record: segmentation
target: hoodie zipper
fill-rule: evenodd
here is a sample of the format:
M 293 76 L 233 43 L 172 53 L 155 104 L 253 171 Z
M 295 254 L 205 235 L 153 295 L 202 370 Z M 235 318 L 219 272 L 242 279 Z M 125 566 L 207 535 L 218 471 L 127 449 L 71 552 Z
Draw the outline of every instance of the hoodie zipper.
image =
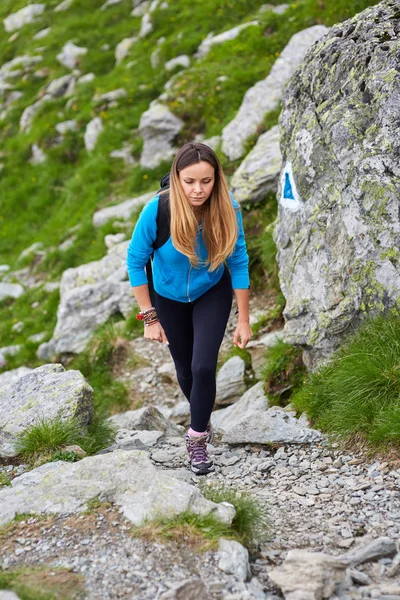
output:
M 188 302 L 190 302 L 189 289 L 190 275 L 192 267 L 192 265 L 191 265 L 188 272 L 187 290 L 187 294 Z

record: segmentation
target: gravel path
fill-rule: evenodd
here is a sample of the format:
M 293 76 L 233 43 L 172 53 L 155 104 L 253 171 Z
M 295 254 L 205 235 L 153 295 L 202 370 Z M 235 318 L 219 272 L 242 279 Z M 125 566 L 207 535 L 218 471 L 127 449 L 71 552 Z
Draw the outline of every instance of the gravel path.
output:
M 258 552 L 251 558 L 251 581 L 243 582 L 219 570 L 217 551 L 199 552 L 182 541 L 165 544 L 133 537 L 130 524 L 115 507 L 101 505 L 85 515 L 41 520 L 33 517 L 13 525 L 0 539 L 0 564 L 3 569 L 25 566 L 65 567 L 64 581 L 60 581 L 60 590 L 65 584 L 77 585 L 78 576 L 82 576 L 83 591 L 74 596 L 91 600 L 121 599 L 132 600 L 161 600 L 165 592 L 179 581 L 202 578 L 210 598 L 224 600 L 269 600 L 284 598 L 268 577 L 268 573 L 283 561 L 290 549 L 298 548 L 338 555 L 381 536 L 387 536 L 397 543 L 400 552 L 400 464 L 383 462 L 341 450 L 339 446 L 323 438 L 321 442 L 305 446 L 266 447 L 246 445 L 234 448 L 216 441 L 212 449 L 215 457 L 216 471 L 206 477 L 207 482 L 221 482 L 236 489 L 251 492 L 268 512 L 269 536 L 260 543 Z M 169 367 L 170 359 L 167 347 L 140 339 L 130 342 L 137 353 L 144 358 L 151 357 L 151 364 L 121 376 L 131 380 L 146 404 L 153 403 L 169 408 L 170 414 L 182 399 Z M 398 554 L 359 566 L 355 575 L 332 598 L 355 600 L 366 598 L 400 599 L 400 563 Z M 157 468 L 168 468 L 175 476 L 199 486 L 199 479 L 190 473 L 185 464 L 185 450 L 182 438 L 170 438 L 151 449 L 150 455 Z M 0 467 L 0 472 L 14 474 L 24 471 L 24 465 L 17 467 Z M 230 322 L 224 347 L 229 348 L 233 326 Z M 184 424 L 186 417 L 182 408 L 178 421 Z M 189 597 L 166 594 L 165 598 Z M 61 577 L 57 570 L 53 577 Z

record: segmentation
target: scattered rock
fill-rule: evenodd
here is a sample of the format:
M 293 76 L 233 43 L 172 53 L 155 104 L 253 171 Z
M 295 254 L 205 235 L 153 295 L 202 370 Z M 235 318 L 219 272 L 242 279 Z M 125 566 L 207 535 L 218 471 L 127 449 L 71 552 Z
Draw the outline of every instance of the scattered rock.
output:
M 12 32 L 21 29 L 24 25 L 29 24 L 36 22 L 36 17 L 42 14 L 46 8 L 46 4 L 30 4 L 5 18 L 3 22 L 6 32 Z
M 8 297 L 19 298 L 24 292 L 24 288 L 19 284 L 15 284 L 0 282 L 0 301 Z
M 272 443 L 295 444 L 302 444 L 314 442 L 321 438 L 321 433 L 317 431 L 304 426 L 295 417 L 279 407 L 272 407 L 264 412 L 257 412 L 247 417 L 231 427 L 227 427 L 223 435 L 222 440 L 229 444 L 240 444 L 244 443 L 265 444 Z
M 99 260 L 64 271 L 60 286 L 60 302 L 57 314 L 57 322 L 52 339 L 39 347 L 37 356 L 47 361 L 56 354 L 67 352 L 73 352 L 78 353 L 84 350 L 97 326 L 106 322 L 112 314 L 120 313 L 127 317 L 134 306 L 135 301 L 132 295 L 126 271 L 126 250 L 129 242 L 122 242 L 111 247 L 106 256 Z
M 94 213 L 92 222 L 93 222 L 94 227 L 100 227 L 110 220 L 117 219 L 127 220 L 132 216 L 134 212 L 145 205 L 152 197 L 153 199 L 157 192 L 149 192 L 147 193 L 132 199 L 127 200 L 119 204 L 104 208 Z
M 76 120 L 66 120 L 68 121 L 61 122 L 56 124 L 55 127 L 56 131 L 62 135 L 63 135 L 69 131 L 76 131 L 78 127 Z
M 245 363 L 242 358 L 238 356 L 234 356 L 224 363 L 217 374 L 216 385 L 216 405 L 221 406 L 233 403 L 240 399 L 245 390 L 244 373 L 245 375 Z
M 38 40 L 42 39 L 48 35 L 52 29 L 49 27 L 41 30 L 33 36 L 33 39 Z
M 187 55 L 180 55 L 176 57 L 171 59 L 165 63 L 165 67 L 167 71 L 169 71 L 173 70 L 176 66 L 180 66 L 183 68 L 188 68 L 190 65 L 190 57 Z
M 181 130 L 183 123 L 179 118 L 172 114 L 170 110 L 165 106 L 157 102 L 153 102 L 147 111 L 142 114 L 139 125 L 139 130 L 144 142 L 143 149 L 140 161 L 142 168 L 155 168 L 162 162 L 172 157 L 175 153 L 172 143 L 175 137 Z
M 125 97 L 127 96 L 127 92 L 124 88 L 120 88 L 103 94 L 99 96 L 95 95 L 93 98 L 93 101 L 98 102 L 112 102 Z
M 263 199 L 269 191 L 276 192 L 280 172 L 282 164 L 282 158 L 279 145 L 279 130 L 277 125 L 259 137 L 254 147 L 241 163 L 239 167 L 235 172 L 231 180 L 231 190 L 235 198 L 239 202 L 257 202 Z
M 282 97 L 285 88 L 289 80 L 311 46 L 324 35 L 328 32 L 327 28 L 321 25 L 315 25 L 293 35 L 289 42 L 275 62 L 269 74 L 266 79 L 258 82 L 246 92 L 241 106 L 235 118 L 222 130 L 222 151 L 233 161 L 243 156 L 245 142 L 250 136 L 255 134 L 266 113 L 277 108 Z
M 329 556 L 322 553 L 314 553 L 301 550 L 290 550 L 284 562 L 281 566 L 269 571 L 269 577 L 273 583 L 279 586 L 285 596 L 285 600 L 321 600 L 324 598 L 330 598 L 335 591 L 335 587 L 343 581 L 347 564 L 343 559 Z
M 59 62 L 64 66 L 69 69 L 74 69 L 77 65 L 79 63 L 80 57 L 84 55 L 88 52 L 87 48 L 80 47 L 71 42 L 67 42 L 64 46 L 61 51 L 56 57 Z
M 132 37 L 130 38 L 126 38 L 121 41 L 116 47 L 115 52 L 116 65 L 118 66 L 128 55 L 131 47 L 138 39 L 137 37 Z
M 61 12 L 69 10 L 73 4 L 74 0 L 64 0 L 54 8 L 54 12 Z
M 159 597 L 159 600 L 211 600 L 211 599 L 203 582 L 199 579 L 194 579 L 192 580 L 186 580 L 177 584 L 174 584 L 172 588 L 166 592 L 162 593 Z
M 89 152 L 93 151 L 96 145 L 99 136 L 103 129 L 102 121 L 100 117 L 96 117 L 90 121 L 87 125 L 86 130 L 84 136 L 85 147 Z
M 243 30 L 251 26 L 258 26 L 260 22 L 256 21 L 246 23 L 242 24 L 215 36 L 211 34 L 206 37 L 202 42 L 199 47 L 195 55 L 196 58 L 202 58 L 207 55 L 210 51 L 213 45 L 220 44 L 235 39 L 241 32 Z
M 29 161 L 32 165 L 40 164 L 46 161 L 46 155 L 37 144 L 33 144 L 32 147 L 32 155 Z
M 234 574 L 236 578 L 242 581 L 245 581 L 250 578 L 250 574 L 249 555 L 247 549 L 245 548 L 239 543 L 233 540 L 229 540 L 222 538 L 219 540 L 218 557 L 219 555 L 218 567 L 224 572 L 228 574 Z
M 156 430 L 161 432 L 168 436 L 180 436 L 180 431 L 174 424 L 169 421 L 153 406 L 148 406 L 143 408 L 131 411 L 127 411 L 123 413 L 118 413 L 109 418 L 108 421 L 119 429 L 132 430 Z
M 142 38 L 149 34 L 153 29 L 153 25 L 152 25 L 150 13 L 146 12 L 143 16 L 142 18 L 141 27 L 139 34 L 139 38 Z
M 248 417 L 257 412 L 268 410 L 268 400 L 265 395 L 262 382 L 258 382 L 258 383 L 245 392 L 241 398 L 235 404 L 223 409 L 214 411 L 211 417 L 213 426 L 217 429 L 224 431 L 239 424 L 243 421 L 247 421 Z

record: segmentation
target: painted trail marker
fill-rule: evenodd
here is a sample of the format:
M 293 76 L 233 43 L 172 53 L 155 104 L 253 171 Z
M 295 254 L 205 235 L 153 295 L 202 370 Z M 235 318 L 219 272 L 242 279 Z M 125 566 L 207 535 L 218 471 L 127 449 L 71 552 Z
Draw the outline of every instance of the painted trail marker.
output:
M 297 191 L 297 190 L 292 171 L 292 166 L 290 162 L 287 162 L 283 169 L 281 173 L 281 186 L 282 192 L 279 201 L 282 207 L 289 210 L 294 212 L 300 210 L 302 207 L 303 203 Z

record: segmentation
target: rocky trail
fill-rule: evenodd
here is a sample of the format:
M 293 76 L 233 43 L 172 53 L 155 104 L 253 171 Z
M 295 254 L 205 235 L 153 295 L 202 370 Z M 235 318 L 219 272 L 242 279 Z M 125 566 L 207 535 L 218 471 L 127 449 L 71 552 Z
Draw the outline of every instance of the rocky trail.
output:
M 173 376 L 168 347 L 139 338 L 130 342 L 141 359 L 136 370 L 119 376 L 131 378 L 136 391 L 145 401 L 144 408 L 112 416 L 119 429 L 115 445 L 97 456 L 74 463 L 49 463 L 24 474 L 26 465 L 3 465 L 0 470 L 14 477 L 13 487 L 0 490 L 0 513 L 9 510 L 10 497 L 21 514 L 32 512 L 5 529 L 1 535 L 0 564 L 5 572 L 22 566 L 51 568 L 60 590 L 79 589 L 75 598 L 145 600 L 174 598 L 240 600 L 286 598 L 290 600 L 378 598 L 388 600 L 400 599 L 400 471 L 398 464 L 344 451 L 339 445 L 307 427 L 304 419 L 296 420 L 290 410 L 268 409 L 285 415 L 286 423 L 295 421 L 300 436 L 314 432 L 307 443 L 253 443 L 251 433 L 248 443 L 230 444 L 223 440 L 230 433 L 222 419 L 225 411 L 229 421 L 240 424 L 239 411 L 260 410 L 261 383 L 252 386 L 240 401 L 215 413 L 215 423 L 219 432 L 211 448 L 215 458 L 216 471 L 205 478 L 197 478 L 187 470 L 183 434 L 188 412 Z M 251 493 L 267 513 L 268 531 L 249 558 L 246 550 L 236 542 L 220 542 L 220 548 L 201 552 L 193 540 L 178 539 L 165 543 L 157 539 L 136 537 L 132 531 L 133 514 L 138 514 L 135 500 L 122 493 L 114 479 L 119 467 L 122 479 L 136 478 L 139 471 L 145 480 L 148 468 L 155 495 L 163 484 L 156 477 L 172 476 L 178 483 L 174 493 L 179 495 L 183 489 L 193 490 L 203 483 L 215 483 Z M 260 340 L 267 338 L 261 330 L 250 349 L 256 361 L 260 362 Z M 229 349 L 234 320 L 233 310 L 223 347 Z M 80 476 L 77 470 L 90 460 L 91 468 Z M 84 492 L 84 480 L 90 470 L 91 488 Z M 84 511 L 88 498 L 97 497 L 104 502 L 89 501 L 89 510 Z M 254 299 L 251 314 L 256 314 L 258 301 Z M 160 498 L 160 505 L 166 507 L 170 499 Z M 48 479 L 53 495 L 44 489 Z M 160 413 L 145 405 L 159 406 Z M 44 518 L 39 516 L 41 512 L 51 513 Z M 43 586 L 46 578 L 37 576 Z

